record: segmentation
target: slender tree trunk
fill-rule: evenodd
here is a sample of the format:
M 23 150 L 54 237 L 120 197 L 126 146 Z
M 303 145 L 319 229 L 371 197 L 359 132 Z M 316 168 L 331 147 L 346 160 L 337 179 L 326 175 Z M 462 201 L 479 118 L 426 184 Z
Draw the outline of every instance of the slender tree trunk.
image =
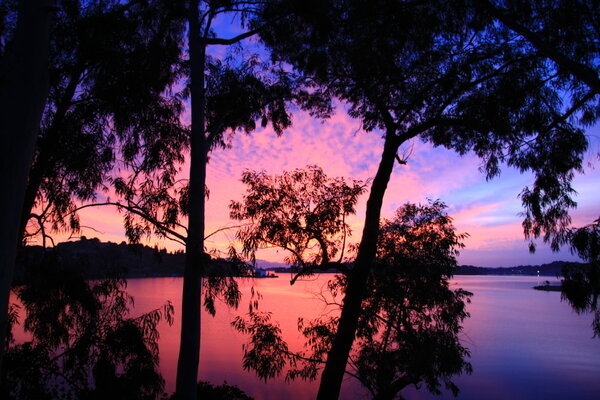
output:
M 188 236 L 186 246 L 186 254 L 183 284 L 181 338 L 177 370 L 176 391 L 177 398 L 188 400 L 196 399 L 197 378 L 199 366 L 201 314 L 201 299 L 202 277 L 206 260 L 204 254 L 204 231 L 206 166 L 207 162 L 208 146 L 205 134 L 205 107 L 204 70 L 206 54 L 206 47 L 200 36 L 198 0 L 191 0 L 189 4 L 189 53 L 191 69 L 191 124 L 189 197 L 188 210 Z
M 383 152 L 379 167 L 371 188 L 370 194 L 367 202 L 366 214 L 362 237 L 354 267 L 348 277 L 344 300 L 336 334 L 323 371 L 317 398 L 319 400 L 338 399 L 347 362 L 354 339 L 360 315 L 362 302 L 365 296 L 366 282 L 376 254 L 376 248 L 379 229 L 379 223 L 383 199 L 394 165 L 396 153 L 400 142 L 392 130 L 387 133 Z
M 51 8 L 51 0 L 22 0 L 19 5 L 18 18 L 13 45 L 9 48 L 1 61 L 0 72 L 0 125 L 2 145 L 0 175 L 2 185 L 5 189 L 0 197 L 0 282 L 1 288 L 0 299 L 0 367 L 3 353 L 7 329 L 7 315 L 9 295 L 13 277 L 22 206 L 38 130 L 48 91 L 48 74 L 47 70 Z

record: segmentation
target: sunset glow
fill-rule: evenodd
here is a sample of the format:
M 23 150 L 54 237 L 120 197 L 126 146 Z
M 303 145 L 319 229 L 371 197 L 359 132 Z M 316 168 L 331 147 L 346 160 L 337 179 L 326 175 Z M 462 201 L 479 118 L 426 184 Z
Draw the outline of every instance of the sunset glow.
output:
M 436 148 L 417 140 L 402 150 L 408 157 L 407 165 L 396 165 L 385 196 L 382 217 L 389 218 L 399 206 L 406 202 L 425 202 L 429 199 L 441 199 L 447 204 L 457 230 L 470 234 L 458 263 L 492 267 L 525 264 L 538 264 L 559 260 L 572 260 L 577 259 L 566 248 L 554 254 L 545 244 L 538 242 L 538 250 L 534 255 L 528 252 L 528 241 L 523 238 L 520 214 L 523 210 L 518 196 L 523 187 L 531 183 L 531 177 L 505 167 L 500 176 L 489 181 L 479 172 L 480 160 L 472 155 L 461 157 L 451 151 L 441 148 Z M 328 176 L 338 176 L 369 181 L 375 175 L 383 145 L 380 132 L 362 132 L 359 121 L 350 119 L 340 105 L 337 112 L 331 119 L 323 121 L 314 119 L 302 112 L 295 112 L 293 127 L 278 138 L 270 128 L 259 130 L 250 136 L 240 132 L 233 136 L 230 149 L 217 149 L 213 151 L 208 167 L 208 186 L 210 193 L 207 208 L 206 235 L 223 227 L 237 225 L 230 219 L 228 206 L 231 200 L 239 200 L 246 189 L 240 180 L 243 170 L 263 170 L 270 174 L 275 174 L 309 165 L 320 165 Z M 583 226 L 598 217 L 597 205 L 600 200 L 600 192 L 596 188 L 600 173 L 591 163 L 597 160 L 599 145 L 597 128 L 590 131 L 591 143 L 585 173 L 574 180 L 579 208 L 572 213 L 574 226 Z M 122 215 L 113 207 L 97 207 L 81 211 L 82 235 L 115 242 L 126 240 L 122 226 Z M 350 242 L 359 242 L 368 194 L 364 194 L 359 201 L 356 215 L 347 219 L 353 231 Z M 207 244 L 209 250 L 226 251 L 228 246 L 235 243 L 235 228 L 210 237 Z M 147 243 L 174 251 L 183 248 L 177 243 L 148 237 Z M 259 253 L 258 258 L 281 262 L 286 254 L 272 250 Z M 182 164 L 181 178 L 185 177 L 189 167 Z M 57 236 L 58 241 L 67 240 L 68 236 Z

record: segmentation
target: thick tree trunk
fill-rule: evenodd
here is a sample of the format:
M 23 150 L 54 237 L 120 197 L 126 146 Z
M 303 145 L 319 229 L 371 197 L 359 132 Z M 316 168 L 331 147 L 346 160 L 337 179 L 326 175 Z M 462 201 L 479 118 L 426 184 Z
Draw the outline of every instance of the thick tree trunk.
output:
M 19 5 L 18 18 L 14 41 L 1 61 L 0 78 L 0 125 L 2 145 L 0 175 L 2 185 L 5 189 L 0 197 L 0 286 L 0 358 L 3 354 L 7 325 L 8 300 L 12 282 L 22 207 L 34 150 L 36 138 L 48 91 L 48 73 L 47 69 L 51 10 L 51 0 L 22 0 Z
M 81 74 L 78 72 L 73 74 L 58 105 L 51 124 L 37 145 L 37 155 L 30 169 L 28 181 L 23 203 L 19 233 L 19 243 L 22 242 L 27 224 L 29 220 L 36 198 L 42 183 L 47 174 L 52 173 L 53 163 L 53 158 L 60 145 L 61 137 L 63 130 L 63 123 L 73 99 L 76 90 L 79 84 Z
M 198 0 L 191 0 L 189 6 L 189 53 L 191 68 L 191 124 L 189 197 L 188 210 L 188 236 L 186 246 L 186 257 L 183 284 L 181 338 L 177 370 L 176 391 L 177 399 L 191 400 L 196 398 L 197 377 L 199 366 L 201 314 L 201 299 L 202 277 L 206 260 L 204 254 L 205 183 L 208 148 L 205 132 L 205 107 L 204 70 L 206 54 L 206 45 L 200 38 Z
M 396 153 L 400 142 L 393 132 L 388 132 L 386 139 L 382 156 L 378 170 L 372 185 L 367 204 L 365 222 L 362 237 L 354 267 L 347 279 L 347 286 L 337 330 L 322 375 L 317 400 L 324 400 L 338 399 L 347 362 L 354 339 L 360 315 L 362 302 L 365 296 L 366 282 L 376 254 L 376 248 L 379 229 L 379 223 L 383 199 L 394 165 Z

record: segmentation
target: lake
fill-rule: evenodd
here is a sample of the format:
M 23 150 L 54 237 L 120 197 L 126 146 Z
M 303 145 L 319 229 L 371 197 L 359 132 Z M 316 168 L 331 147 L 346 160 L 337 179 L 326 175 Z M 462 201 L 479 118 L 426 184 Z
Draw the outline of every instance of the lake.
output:
M 547 277 L 495 276 L 460 276 L 450 282 L 454 288 L 461 287 L 474 293 L 468 309 L 472 317 L 465 321 L 461 340 L 471 351 L 473 374 L 457 377 L 455 381 L 460 389 L 459 399 L 595 399 L 600 397 L 600 338 L 593 338 L 590 314 L 578 315 L 572 312 L 568 304 L 561 301 L 560 293 L 536 291 L 531 286 L 544 283 Z M 264 383 L 251 372 L 244 371 L 241 366 L 242 345 L 247 340 L 229 325 L 234 317 L 247 311 L 250 290 L 252 286 L 263 295 L 259 309 L 272 312 L 292 350 L 301 350 L 302 337 L 297 330 L 297 317 L 309 319 L 328 311 L 318 296 L 322 288 L 333 275 L 321 274 L 312 279 L 297 282 L 290 287 L 288 276 L 272 279 L 241 280 L 240 285 L 244 295 L 239 310 L 231 310 L 218 304 L 216 317 L 203 313 L 200 378 L 216 384 L 226 383 L 236 385 L 256 399 L 313 399 L 319 383 L 298 381 L 287 383 L 281 378 Z M 172 327 L 162 322 L 160 329 L 161 370 L 166 381 L 168 391 L 173 391 L 174 387 L 179 339 L 181 278 L 144 278 L 129 280 L 128 291 L 135 299 L 135 315 L 158 307 L 170 298 L 176 309 L 176 321 Z M 369 399 L 369 393 L 352 378 L 347 378 L 342 389 L 342 398 L 352 400 Z M 408 400 L 453 398 L 449 392 L 438 397 L 412 387 L 402 393 Z

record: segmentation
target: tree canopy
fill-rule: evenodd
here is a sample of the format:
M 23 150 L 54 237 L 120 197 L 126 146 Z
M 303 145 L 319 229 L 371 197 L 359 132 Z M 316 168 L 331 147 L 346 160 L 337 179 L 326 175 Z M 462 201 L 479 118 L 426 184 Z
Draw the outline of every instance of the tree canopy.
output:
M 292 282 L 300 276 L 311 273 L 316 269 L 325 270 L 334 267 L 343 269 L 342 261 L 347 237 L 352 232 L 345 220 L 347 216 L 355 213 L 355 206 L 365 187 L 362 182 L 354 180 L 347 182 L 342 178 L 329 178 L 319 166 L 308 166 L 304 169 L 297 169 L 293 171 L 285 171 L 280 175 L 269 176 L 264 172 L 246 171 L 242 177 L 242 182 L 248 186 L 242 202 L 232 201 L 230 205 L 231 218 L 248 223 L 246 227 L 238 230 L 237 235 L 243 246 L 242 255 L 254 257 L 254 252 L 263 247 L 279 247 L 290 253 L 286 260 L 298 272 Z M 332 261 L 339 253 L 339 259 L 336 264 Z
M 456 395 L 459 388 L 451 381 L 454 375 L 472 371 L 467 359 L 470 353 L 460 342 L 461 323 L 468 315 L 465 308 L 471 294 L 461 289 L 451 290 L 448 283 L 456 266 L 456 257 L 466 235 L 456 233 L 451 219 L 445 212 L 446 205 L 438 200 L 426 205 L 405 204 L 397 210 L 393 219 L 382 221 L 376 262 L 366 283 L 368 295 L 363 299 L 356 337 L 350 356 L 346 373 L 360 381 L 376 399 L 394 399 L 406 386 L 424 384 L 431 392 L 439 394 L 442 386 Z M 299 317 L 298 328 L 306 338 L 305 351 L 300 353 L 291 352 L 281 337 L 281 332 L 276 322 L 271 320 L 270 315 L 253 310 L 248 321 L 238 317 L 233 324 L 236 329 L 250 336 L 250 341 L 244 348 L 244 368 L 256 371 L 259 377 L 266 379 L 281 373 L 287 365 L 286 378 L 315 379 L 319 368 L 324 364 L 336 333 L 338 317 L 324 316 L 308 322 Z M 346 291 L 347 275 L 339 275 L 329 281 L 324 297 L 329 305 L 341 305 L 339 298 Z
M 77 210 L 78 202 L 95 200 L 98 191 L 112 187 L 110 176 L 115 169 L 133 169 L 139 174 L 157 172 L 165 182 L 175 177 L 177 163 L 183 162 L 182 150 L 187 147 L 187 134 L 179 119 L 183 106 L 183 97 L 171 92 L 182 73 L 181 52 L 183 8 L 181 2 L 152 1 L 143 3 L 97 2 L 66 0 L 59 3 L 51 34 L 50 70 L 50 90 L 41 126 L 23 209 L 22 230 L 31 217 L 34 221 L 27 234 L 45 233 L 45 224 L 55 229 L 79 229 Z
M 266 27 L 260 34 L 275 60 L 286 62 L 313 81 L 317 90 L 347 102 L 350 116 L 359 118 L 365 131 L 380 130 L 385 139 L 382 158 L 371 188 L 362 238 L 353 275 L 349 276 L 340 323 L 323 374 L 318 399 L 338 397 L 344 368 L 359 321 L 361 301 L 367 296 L 365 284 L 376 255 L 378 228 L 383 197 L 401 144 L 414 138 L 454 150 L 461 154 L 474 153 L 483 160 L 482 169 L 488 178 L 497 177 L 502 166 L 507 165 L 532 174 L 533 182 L 520 193 L 526 212 L 524 226 L 526 233 L 535 236 L 565 230 L 570 224 L 569 209 L 574 207 L 572 181 L 575 171 L 581 170 L 587 140 L 573 113 L 581 110 L 564 103 L 561 94 L 572 89 L 546 58 L 538 57 L 532 46 L 524 46 L 521 36 L 492 21 L 470 2 L 403 2 L 344 0 L 297 2 L 282 0 L 268 3 L 263 10 L 266 18 L 283 8 L 288 11 L 287 16 Z
M 134 318 L 128 315 L 134 299 L 125 291 L 126 280 L 114 277 L 92 283 L 86 282 L 80 271 L 60 266 L 58 254 L 49 251 L 40 264 L 32 266 L 27 275 L 26 282 L 15 291 L 24 308 L 12 307 L 12 324 L 18 323 L 21 316 L 25 332 L 30 332 L 31 339 L 20 344 L 6 343 L 5 369 L 3 373 L 1 390 L 5 399 L 102 399 L 110 397 L 123 398 L 156 399 L 164 392 L 164 381 L 159 371 L 158 342 L 159 335 L 157 325 L 163 318 L 171 325 L 174 311 L 170 301 L 161 307 Z M 19 315 L 23 310 L 26 316 Z

